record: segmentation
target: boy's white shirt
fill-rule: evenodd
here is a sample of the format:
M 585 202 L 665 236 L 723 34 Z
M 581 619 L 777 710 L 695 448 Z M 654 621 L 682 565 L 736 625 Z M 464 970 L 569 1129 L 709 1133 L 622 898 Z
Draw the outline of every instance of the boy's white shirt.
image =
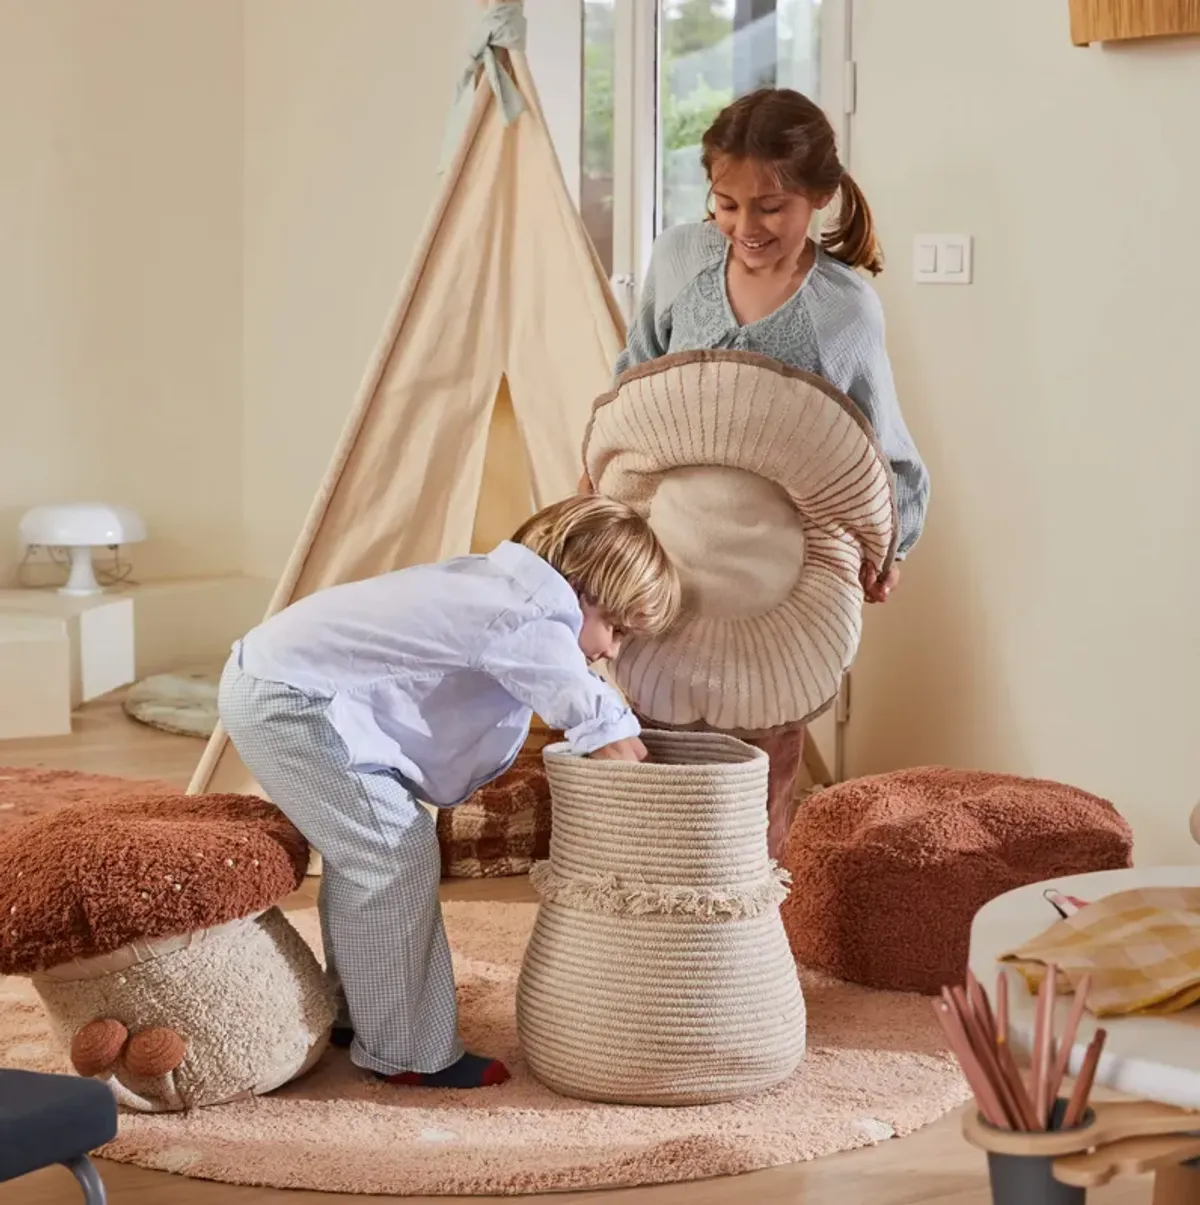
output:
M 508 768 L 525 741 L 534 711 L 553 729 L 562 729 L 572 748 L 581 754 L 640 732 L 640 725 L 618 691 L 591 671 L 578 643 L 583 618 L 576 592 L 549 564 L 521 545 L 505 541 L 487 556 L 467 556 L 332 587 L 308 596 L 270 618 L 235 645 L 244 672 L 328 701 L 327 716 L 347 746 L 349 767 L 361 771 L 395 771 L 420 799 L 441 806 L 453 806 Z

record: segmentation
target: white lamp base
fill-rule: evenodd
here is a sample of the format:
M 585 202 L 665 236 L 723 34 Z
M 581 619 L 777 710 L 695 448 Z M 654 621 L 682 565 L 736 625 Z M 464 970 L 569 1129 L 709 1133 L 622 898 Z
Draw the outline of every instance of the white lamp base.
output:
M 89 596 L 104 593 L 94 574 L 91 546 L 71 546 L 69 550 L 71 567 L 68 582 L 57 592 L 70 596 Z

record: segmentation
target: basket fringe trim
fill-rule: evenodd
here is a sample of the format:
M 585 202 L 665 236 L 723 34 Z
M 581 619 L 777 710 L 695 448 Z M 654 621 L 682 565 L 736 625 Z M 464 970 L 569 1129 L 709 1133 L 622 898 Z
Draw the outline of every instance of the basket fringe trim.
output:
M 530 873 L 530 883 L 543 900 L 580 911 L 613 916 L 689 916 L 715 921 L 750 920 L 778 906 L 788 897 L 792 878 L 787 870 L 772 861 L 769 876 L 749 887 L 733 890 L 665 885 L 611 875 L 568 876 L 557 872 L 549 861 L 543 861 L 534 865 Z

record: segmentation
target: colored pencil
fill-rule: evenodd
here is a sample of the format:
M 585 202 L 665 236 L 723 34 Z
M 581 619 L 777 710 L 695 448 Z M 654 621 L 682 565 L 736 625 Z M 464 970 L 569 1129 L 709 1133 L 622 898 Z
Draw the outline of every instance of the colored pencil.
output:
M 995 1089 L 1011 1129 L 1021 1130 L 1026 1129 L 1026 1119 L 1007 1076 L 999 1061 L 995 1043 L 994 1030 L 986 1027 L 979 1014 L 970 1006 L 966 992 L 960 987 L 952 990 L 949 996 L 950 1003 L 958 1011 L 965 1031 L 982 1069 Z
M 1099 1061 L 1106 1038 L 1106 1030 L 1098 1029 L 1088 1046 L 1079 1075 L 1075 1083 L 1064 1117 L 1062 1128 L 1067 1129 L 1079 1124 L 1084 1115 L 1097 1070 Z
M 1053 1030 L 1056 995 L 1056 965 L 1048 964 L 1037 998 L 1033 1060 L 1031 1069 L 1032 1089 L 1039 1128 L 1047 1128 L 1049 1124 L 1050 1110 L 1053 1103 L 1047 1099 L 1051 1061 L 1053 1057 Z
M 996 1010 L 997 1022 L 997 1034 L 999 1038 L 1007 1042 L 1009 1038 L 1008 981 L 1006 972 L 1002 969 L 998 972 L 997 981 L 997 1006 Z
M 996 991 L 997 1009 L 994 1015 L 986 991 L 973 974 L 969 973 L 968 983 L 974 983 L 987 1023 L 987 1030 L 994 1044 L 1000 1072 L 1008 1082 L 1020 1116 L 1028 1129 L 1037 1130 L 1037 1126 L 1033 1102 L 1030 1098 L 1013 1055 L 1009 1041 L 1007 979 L 1004 970 L 999 970 L 997 977 Z
M 1090 990 L 1091 977 L 1084 975 L 1077 986 L 1060 1043 L 1055 1041 L 1055 1008 L 1058 991 L 1058 967 L 1049 964 L 1036 999 L 1032 1056 L 1028 1084 L 1022 1077 L 1010 1043 L 1009 982 L 1003 969 L 998 974 L 995 992 L 995 1007 L 975 975 L 968 971 L 964 986 L 946 987 L 933 1005 L 948 1042 L 972 1090 L 981 1115 L 993 1127 L 1026 1132 L 1048 1131 Z M 1100 1029 L 1090 1043 L 1064 1115 L 1063 1127 L 1078 1125 L 1086 1111 L 1106 1034 Z
M 967 975 L 967 997 L 970 1001 L 974 1011 L 984 1029 L 993 1036 L 996 1032 L 996 1024 L 987 994 L 982 985 L 974 974 L 968 970 Z
M 957 1058 L 983 1116 L 994 1127 L 1003 1129 L 1008 1127 L 1004 1112 L 994 1088 L 980 1066 L 954 1010 L 943 1000 L 934 1001 L 935 1012 L 941 1022 L 952 1050 Z
M 1027 1131 L 1036 1132 L 1040 1130 L 1033 1101 L 1030 1097 L 1018 1067 L 1010 1044 L 1006 1038 L 998 1035 L 996 1044 L 998 1061 L 1012 1087 L 1015 1098 Z
M 1064 1029 L 1056 1060 L 1052 1070 L 1049 1094 L 1052 1108 L 1057 1098 L 1068 1069 L 1071 1052 L 1074 1046 L 1092 982 L 1090 975 L 1084 973 L 1075 989 L 1074 996 Z

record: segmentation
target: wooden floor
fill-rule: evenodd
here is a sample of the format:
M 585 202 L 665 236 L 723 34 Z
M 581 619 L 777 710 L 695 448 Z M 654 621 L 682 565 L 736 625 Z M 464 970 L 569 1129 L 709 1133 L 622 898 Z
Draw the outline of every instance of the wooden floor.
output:
M 958 1117 L 950 1117 L 909 1137 L 887 1142 L 874 1148 L 733 1179 L 642 1189 L 559 1195 L 553 1201 L 584 1201 L 594 1205 L 761 1205 L 980 1205 L 990 1201 L 983 1156 L 969 1148 L 959 1136 Z M 19 766 L 41 765 L 186 783 L 201 749 L 201 742 L 157 733 L 126 719 L 116 700 L 102 700 L 83 709 L 73 736 L 40 741 L 0 742 L 0 765 Z M 329 1205 L 361 1198 L 236 1187 L 190 1180 L 101 1161 L 99 1165 L 113 1205 Z M 3 1205 L 77 1205 L 81 1198 L 70 1174 L 60 1169 L 52 1169 L 0 1187 Z M 1151 1200 L 1148 1180 L 1121 1183 L 1089 1194 L 1089 1205 L 1133 1205 Z M 448 895 L 476 898 L 526 894 L 522 881 L 479 882 L 459 884 Z M 435 1200 L 451 1205 L 451 1198 L 406 1198 L 409 1202 Z

